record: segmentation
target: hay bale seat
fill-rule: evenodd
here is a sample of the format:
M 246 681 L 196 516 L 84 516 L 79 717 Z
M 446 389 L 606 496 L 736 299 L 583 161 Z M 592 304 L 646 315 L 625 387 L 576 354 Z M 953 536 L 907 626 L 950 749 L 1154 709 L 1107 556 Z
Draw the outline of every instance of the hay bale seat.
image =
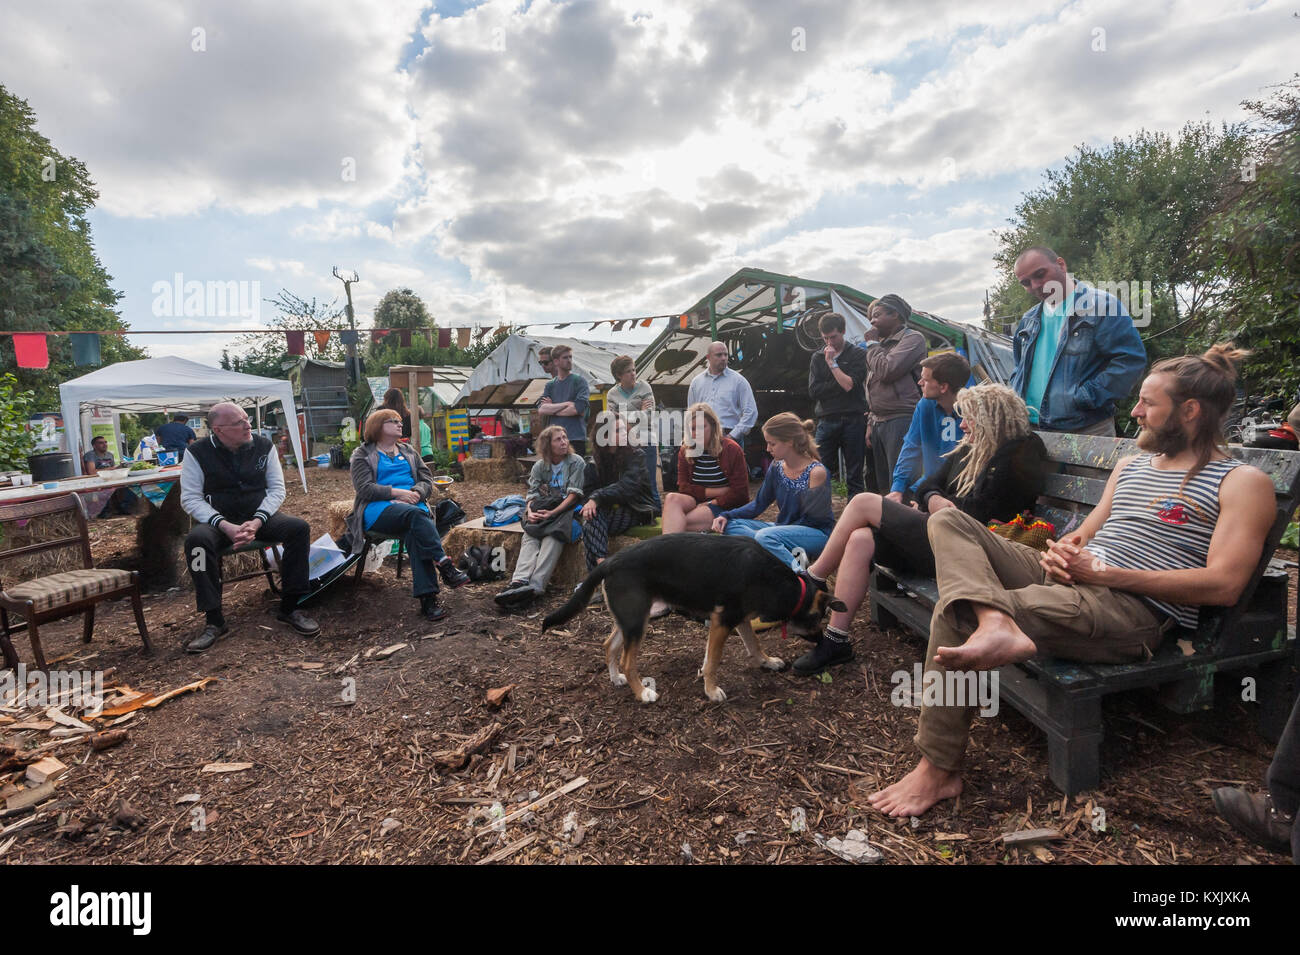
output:
M 512 458 L 494 458 L 484 459 L 466 458 L 461 464 L 464 481 L 469 482 L 492 483 L 509 483 L 519 478 L 519 469 L 516 460 Z
M 443 539 L 444 549 L 456 561 L 469 546 L 477 545 L 489 548 L 503 547 L 506 558 L 505 572 L 507 581 L 516 564 L 524 534 L 522 524 L 517 522 L 501 527 L 484 527 L 482 517 L 453 527 Z M 567 592 L 586 577 L 585 555 L 580 541 L 565 546 L 548 587 L 552 591 Z M 657 520 L 654 527 L 633 528 L 629 533 L 611 538 L 609 542 L 609 554 L 613 554 L 623 547 L 633 544 L 640 537 L 656 536 L 659 532 L 659 525 Z

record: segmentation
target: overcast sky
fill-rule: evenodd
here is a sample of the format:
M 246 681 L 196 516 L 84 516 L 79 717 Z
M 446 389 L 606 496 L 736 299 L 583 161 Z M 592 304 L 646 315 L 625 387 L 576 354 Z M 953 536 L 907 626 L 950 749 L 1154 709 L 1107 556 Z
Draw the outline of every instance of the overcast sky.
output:
M 994 230 L 1003 227 L 1018 198 L 1083 143 L 1098 145 L 1145 128 L 1173 132 L 1189 120 L 1242 120 L 1240 102 L 1291 76 L 1300 42 L 1296 3 L 1273 2 L 910 2 L 490 2 L 475 4 L 393 0 L 339 2 L 123 0 L 106 3 L 8 3 L 0 17 L 0 83 L 32 104 L 44 135 L 87 165 L 102 194 L 91 221 L 101 259 L 124 295 L 121 314 L 134 327 L 247 328 L 248 318 L 160 314 L 156 282 L 258 282 L 266 299 L 282 288 L 328 301 L 342 292 L 331 265 L 358 270 L 354 294 L 360 326 L 385 290 L 410 285 L 442 324 L 541 323 L 682 311 L 737 268 L 755 267 L 903 295 L 915 306 L 959 321 L 976 321 L 993 273 Z M 215 362 L 228 336 L 139 336 L 152 352 Z

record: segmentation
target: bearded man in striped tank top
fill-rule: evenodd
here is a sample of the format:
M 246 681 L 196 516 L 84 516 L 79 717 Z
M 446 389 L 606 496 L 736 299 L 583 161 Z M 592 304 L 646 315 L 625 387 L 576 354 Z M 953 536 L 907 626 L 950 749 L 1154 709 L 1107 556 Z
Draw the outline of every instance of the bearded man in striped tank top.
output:
M 1222 430 L 1233 398 L 1237 363 L 1246 353 L 1221 343 L 1200 356 L 1185 356 L 1158 362 L 1143 383 L 1132 416 L 1142 426 L 1137 445 L 1144 453 L 1122 459 L 1114 468 L 1100 502 L 1077 531 L 1051 543 L 1046 554 L 996 536 L 967 513 L 951 507 L 931 517 L 927 530 L 935 556 L 939 597 L 932 618 L 925 664 L 945 686 L 945 670 L 984 671 L 1041 655 L 1093 663 L 1123 663 L 1147 659 L 1173 629 L 1196 626 L 1200 605 L 1234 606 L 1253 575 L 1275 515 L 1275 491 L 1269 476 L 1228 456 Z M 924 704 L 915 738 L 922 759 L 905 778 L 869 797 L 873 806 L 892 816 L 914 816 L 961 792 L 960 765 L 968 738 L 973 707 Z

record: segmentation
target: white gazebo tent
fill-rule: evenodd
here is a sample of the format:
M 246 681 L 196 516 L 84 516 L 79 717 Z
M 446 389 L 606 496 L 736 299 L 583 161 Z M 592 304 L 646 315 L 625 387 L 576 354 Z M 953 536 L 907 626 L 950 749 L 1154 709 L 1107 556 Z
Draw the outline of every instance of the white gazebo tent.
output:
M 173 356 L 116 363 L 60 385 L 60 398 L 68 449 L 78 470 L 82 467 L 80 413 L 82 405 L 93 405 L 119 412 L 134 413 L 165 411 L 203 412 L 218 402 L 254 403 L 259 411 L 263 406 L 281 402 L 293 448 L 301 448 L 301 442 L 291 383 L 286 380 L 264 378 L 216 368 Z M 295 454 L 304 492 L 307 486 L 301 454 Z

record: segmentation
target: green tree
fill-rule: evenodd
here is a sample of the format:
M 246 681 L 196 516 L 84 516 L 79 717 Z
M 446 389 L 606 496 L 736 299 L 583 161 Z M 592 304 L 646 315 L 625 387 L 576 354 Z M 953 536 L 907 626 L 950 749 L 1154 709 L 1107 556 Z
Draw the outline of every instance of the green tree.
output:
M 421 298 L 409 288 L 392 289 L 384 295 L 376 307 L 373 315 L 374 327 L 379 328 L 406 329 L 424 329 L 433 325 L 434 321 Z
M 121 331 L 128 327 L 113 310 L 120 297 L 96 255 L 87 215 L 99 196 L 84 164 L 59 152 L 36 128 L 36 117 L 29 105 L 0 86 L 0 322 L 6 329 L 38 331 L 98 330 Z M 70 342 L 66 335 L 49 337 L 50 369 L 17 369 L 12 349 L 0 349 L 0 372 L 13 371 L 18 390 L 31 390 L 37 410 L 58 408 L 58 384 L 85 373 L 73 365 Z M 129 345 L 121 335 L 101 335 L 101 364 L 146 357 L 145 350 Z
M 1251 149 L 1201 233 L 1199 248 L 1201 265 L 1226 279 L 1221 296 L 1222 317 L 1210 332 L 1253 350 L 1244 367 L 1246 387 L 1252 392 L 1276 394 L 1293 401 L 1300 378 L 1296 357 L 1300 352 L 1300 73 L 1278 87 L 1269 101 L 1249 101 L 1243 104 L 1254 114 Z
M 35 410 L 32 402 L 33 394 L 30 390 L 24 391 L 19 389 L 18 382 L 13 374 L 7 373 L 0 377 L 0 469 L 11 470 L 28 470 L 27 457 L 35 446 L 34 436 L 27 428 L 28 415 Z
M 1187 335 L 1218 315 L 1223 287 L 1222 275 L 1195 254 L 1200 227 L 1222 199 L 1227 184 L 1237 177 L 1250 140 L 1245 127 L 1191 122 L 1175 136 L 1144 131 L 1100 149 L 1081 145 L 1060 170 L 1047 170 L 1043 185 L 1021 198 L 1008 229 L 997 234 L 999 246 L 995 259 L 1001 277 L 992 301 L 994 318 L 989 321 L 1001 330 L 1035 303 L 1014 278 L 1014 263 L 1019 252 L 1029 245 L 1046 245 L 1059 252 L 1075 276 L 1095 282 L 1151 283 L 1150 325 L 1141 329 L 1151 360 L 1185 351 Z M 1129 309 L 1137 318 L 1148 302 L 1128 300 Z

